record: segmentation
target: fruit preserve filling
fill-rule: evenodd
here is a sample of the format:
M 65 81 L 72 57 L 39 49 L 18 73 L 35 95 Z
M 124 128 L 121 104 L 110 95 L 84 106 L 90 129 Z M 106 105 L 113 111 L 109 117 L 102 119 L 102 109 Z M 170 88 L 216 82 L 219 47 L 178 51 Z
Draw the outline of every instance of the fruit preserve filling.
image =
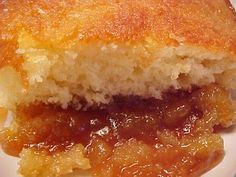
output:
M 120 176 L 124 177 L 137 176 L 198 176 L 211 168 L 221 161 L 224 155 L 223 142 L 220 136 L 215 133 L 215 127 L 227 127 L 233 124 L 234 114 L 234 107 L 228 93 L 222 88 L 215 84 L 200 88 L 196 88 L 191 91 L 170 91 L 164 94 L 162 100 L 158 100 L 153 98 L 147 99 L 143 99 L 134 96 L 126 97 L 116 96 L 113 102 L 99 109 L 89 109 L 85 111 L 69 108 L 64 110 L 54 105 L 34 104 L 27 106 L 19 106 L 16 117 L 10 127 L 4 129 L 0 135 L 3 150 L 7 153 L 17 157 L 23 148 L 31 149 L 39 153 L 42 151 L 50 155 L 58 152 L 70 150 L 75 144 L 82 144 L 85 148 L 85 156 L 89 159 L 91 166 L 90 172 L 95 176 L 104 177 Z

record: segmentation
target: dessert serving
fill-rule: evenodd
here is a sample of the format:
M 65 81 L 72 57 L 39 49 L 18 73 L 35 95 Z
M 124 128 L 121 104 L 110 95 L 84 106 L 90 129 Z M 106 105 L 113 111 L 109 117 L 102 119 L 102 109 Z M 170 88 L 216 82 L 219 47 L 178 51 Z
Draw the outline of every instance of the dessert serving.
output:
M 74 172 L 76 176 L 115 177 L 152 177 L 156 176 L 171 177 L 198 177 L 220 163 L 224 156 L 224 143 L 218 132 L 235 124 L 235 104 L 229 92 L 235 88 L 236 62 L 236 13 L 228 0 L 168 0 L 67 0 L 57 1 L 7 0 L 0 2 L 0 105 L 1 126 L 3 125 L 8 111 L 13 113 L 13 120 L 9 126 L 3 126 L 0 135 L 2 150 L 6 153 L 20 158 L 18 173 L 25 177 L 58 176 L 66 175 Z

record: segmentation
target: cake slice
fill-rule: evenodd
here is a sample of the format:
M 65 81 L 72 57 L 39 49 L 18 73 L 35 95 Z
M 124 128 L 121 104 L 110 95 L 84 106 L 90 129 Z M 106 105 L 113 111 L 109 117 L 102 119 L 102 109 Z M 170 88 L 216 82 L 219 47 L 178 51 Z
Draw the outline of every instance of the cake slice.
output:
M 36 101 L 57 104 L 65 108 L 71 103 L 78 104 L 82 100 L 89 106 L 94 104 L 109 103 L 115 95 L 137 95 L 146 98 L 150 97 L 161 98 L 162 92 L 170 88 L 181 89 L 189 89 L 193 85 L 203 86 L 212 83 L 218 83 L 229 89 L 233 84 L 232 80 L 235 72 L 236 34 L 235 12 L 229 2 L 223 0 L 211 1 L 202 0 L 198 1 L 139 1 L 101 1 L 52 1 L 48 2 L 42 1 L 33 2 L 29 1 L 5 1 L 1 3 L 1 27 L 0 31 L 1 39 L 0 43 L 1 47 L 0 93 L 1 95 L 0 106 L 13 109 L 20 104 L 28 104 Z
M 222 138 L 216 133 L 218 129 L 232 126 L 235 122 L 235 112 L 234 103 L 230 96 L 230 91 L 235 88 L 236 60 L 236 13 L 228 0 L 168 0 L 89 0 L 35 1 L 7 0 L 0 2 L 0 108 L 5 116 L 6 111 L 12 111 L 14 115 L 12 124 L 1 132 L 0 139 L 4 151 L 11 155 L 21 156 L 20 173 L 25 176 L 57 176 L 67 174 L 77 169 L 95 176 L 165 176 L 199 176 L 220 162 L 224 154 Z

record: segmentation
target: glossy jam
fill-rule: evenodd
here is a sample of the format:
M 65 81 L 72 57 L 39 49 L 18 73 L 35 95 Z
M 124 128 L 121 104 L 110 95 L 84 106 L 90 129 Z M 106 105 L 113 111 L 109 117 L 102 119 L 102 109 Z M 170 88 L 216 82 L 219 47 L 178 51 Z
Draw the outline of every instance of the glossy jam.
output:
M 94 176 L 103 176 L 112 177 L 120 176 L 124 177 L 141 176 L 198 176 L 211 168 L 219 162 L 223 157 L 223 142 L 219 135 L 214 134 L 214 126 L 229 126 L 234 116 L 233 106 L 226 91 L 216 85 L 211 85 L 206 87 L 189 92 L 179 91 L 175 91 L 164 94 L 163 100 L 149 99 L 144 100 L 137 97 L 118 97 L 114 98 L 114 102 L 100 109 L 92 109 L 85 111 L 77 111 L 71 108 L 64 110 L 55 106 L 51 105 L 34 104 L 27 107 L 19 107 L 17 113 L 17 118 L 11 127 L 2 131 L 1 136 L 2 146 L 5 152 L 11 155 L 17 156 L 23 148 L 31 148 L 37 151 L 46 150 L 50 154 L 60 151 L 69 150 L 74 144 L 81 143 L 86 147 L 86 155 L 89 159 L 92 167 L 91 170 Z

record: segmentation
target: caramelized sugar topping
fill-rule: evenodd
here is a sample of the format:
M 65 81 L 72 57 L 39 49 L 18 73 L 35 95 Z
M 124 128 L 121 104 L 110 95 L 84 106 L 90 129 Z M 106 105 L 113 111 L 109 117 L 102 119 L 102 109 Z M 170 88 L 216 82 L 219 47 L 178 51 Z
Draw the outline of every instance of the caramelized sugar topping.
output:
M 76 144 L 83 144 L 86 148 L 86 155 L 89 159 L 92 167 L 91 170 L 94 176 L 123 176 L 121 177 L 140 176 L 198 176 L 218 163 L 222 158 L 224 153 L 222 140 L 219 135 L 214 133 L 214 125 L 229 126 L 233 123 L 234 111 L 233 106 L 228 94 L 225 90 L 216 85 L 212 85 L 189 92 L 180 91 L 170 92 L 164 95 L 163 100 L 149 99 L 144 100 L 137 97 L 118 97 L 114 99 L 114 103 L 108 105 L 101 109 L 82 111 L 78 111 L 71 109 L 64 110 L 52 105 L 34 104 L 27 107 L 18 107 L 17 116 L 11 127 L 4 130 L 1 134 L 2 147 L 6 153 L 16 156 L 21 152 L 22 148 L 31 148 L 38 152 L 43 151 L 52 154 L 59 151 L 66 151 Z

